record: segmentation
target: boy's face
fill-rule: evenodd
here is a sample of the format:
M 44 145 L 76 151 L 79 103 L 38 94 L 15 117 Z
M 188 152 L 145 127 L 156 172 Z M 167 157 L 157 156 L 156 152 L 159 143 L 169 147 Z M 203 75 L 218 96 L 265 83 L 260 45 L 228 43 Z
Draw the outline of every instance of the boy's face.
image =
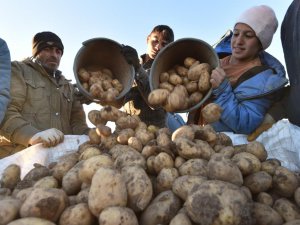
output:
M 170 43 L 165 39 L 164 38 L 162 33 L 156 32 L 152 32 L 147 38 L 147 53 L 151 59 L 154 59 L 160 50 L 168 44 Z

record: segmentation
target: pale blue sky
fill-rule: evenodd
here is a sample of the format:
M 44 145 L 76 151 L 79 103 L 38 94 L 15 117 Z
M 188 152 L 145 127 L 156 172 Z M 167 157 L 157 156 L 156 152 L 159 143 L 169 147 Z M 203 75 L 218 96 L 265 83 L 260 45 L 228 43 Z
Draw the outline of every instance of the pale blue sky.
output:
M 31 41 L 34 34 L 41 31 L 52 31 L 59 35 L 63 42 L 65 50 L 60 67 L 64 75 L 75 82 L 73 71 L 73 62 L 76 54 L 82 45 L 82 41 L 97 37 L 104 37 L 112 39 L 120 43 L 130 45 L 136 48 L 139 54 L 145 53 L 146 47 L 146 37 L 155 25 L 162 24 L 166 24 L 173 28 L 175 35 L 175 39 L 190 37 L 202 39 L 210 44 L 214 44 L 226 31 L 233 26 L 236 19 L 241 12 L 255 5 L 266 4 L 273 8 L 277 16 L 279 23 L 279 27 L 274 37 L 273 44 L 266 50 L 276 57 L 284 64 L 284 61 L 280 39 L 280 27 L 285 13 L 292 0 L 186 0 L 182 1 L 168 0 L 159 1 L 129 0 L 87 0 L 83 1 L 79 0 L 53 0 L 49 1 L 43 0 L 0 0 L 0 9 L 1 13 L 0 28 L 0 36 L 8 43 L 11 53 L 12 60 L 18 60 L 31 55 Z

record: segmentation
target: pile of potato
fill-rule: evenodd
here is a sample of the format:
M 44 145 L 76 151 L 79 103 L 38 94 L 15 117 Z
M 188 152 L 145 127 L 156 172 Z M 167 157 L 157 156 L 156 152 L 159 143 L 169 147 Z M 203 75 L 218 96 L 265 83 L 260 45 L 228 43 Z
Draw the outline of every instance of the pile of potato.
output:
M 80 68 L 78 71 L 78 77 L 80 81 L 83 88 L 89 92 L 91 96 L 95 99 L 99 99 L 102 102 L 108 103 L 109 102 L 113 102 L 119 94 L 123 91 L 123 86 L 118 79 L 114 79 L 114 75 L 110 69 L 106 68 L 96 68 L 90 69 Z
M 186 57 L 184 60 L 183 65 L 175 65 L 171 69 L 160 74 L 159 79 L 159 84 L 157 89 L 151 91 L 148 97 L 148 103 L 154 107 L 160 106 L 164 108 L 166 111 L 171 112 L 182 111 L 190 108 L 194 106 L 200 102 L 204 98 L 211 87 L 210 82 L 211 66 L 207 63 L 201 63 L 197 60 L 191 57 Z
M 67 155 L 47 166 L 37 165 L 21 180 L 19 166 L 13 164 L 7 167 L 2 175 L 0 194 L 0 224 L 18 225 L 29 224 L 90 225 L 94 224 L 107 225 L 155 225 L 159 224 L 182 225 L 198 224 L 203 225 L 293 225 L 300 224 L 300 190 L 298 176 L 293 172 L 281 166 L 280 161 L 276 159 L 267 159 L 267 153 L 263 145 L 256 141 L 243 145 L 233 146 L 230 138 L 222 133 L 216 133 L 211 126 L 186 125 L 176 130 L 172 135 L 167 128 L 148 127 L 136 116 L 130 116 L 114 107 L 106 106 L 99 110 L 91 111 L 88 116 L 95 127 L 90 133 L 90 141 L 79 146 L 77 152 Z M 114 132 L 105 124 L 112 120 L 116 126 Z

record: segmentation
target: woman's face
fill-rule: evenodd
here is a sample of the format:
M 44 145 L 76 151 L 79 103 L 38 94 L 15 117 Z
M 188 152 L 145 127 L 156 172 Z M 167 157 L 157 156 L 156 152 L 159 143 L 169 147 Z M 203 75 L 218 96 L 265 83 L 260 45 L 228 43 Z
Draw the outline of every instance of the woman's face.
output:
M 163 34 L 158 32 L 152 32 L 147 38 L 147 53 L 151 59 L 154 59 L 160 50 L 164 47 L 169 43 L 168 41 L 164 39 Z
M 232 55 L 233 59 L 237 61 L 248 61 L 254 59 L 262 49 L 261 43 L 260 42 L 252 28 L 245 24 L 241 23 L 237 23 L 233 31 L 233 36 L 231 41 Z

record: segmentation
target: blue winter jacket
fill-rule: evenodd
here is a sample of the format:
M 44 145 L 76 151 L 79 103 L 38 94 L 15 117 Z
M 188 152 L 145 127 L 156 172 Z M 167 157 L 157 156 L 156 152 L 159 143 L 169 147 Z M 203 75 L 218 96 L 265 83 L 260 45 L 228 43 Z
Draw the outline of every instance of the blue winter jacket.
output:
M 10 86 L 11 68 L 11 64 L 10 53 L 8 47 L 6 43 L 3 39 L 0 38 L 0 123 L 1 123 L 4 117 L 7 107 L 8 104 L 10 100 Z
M 267 65 L 270 69 L 265 70 L 240 83 L 234 90 L 227 79 L 224 80 L 219 87 L 213 90 L 212 94 L 214 98 L 214 102 L 221 106 L 223 110 L 220 120 L 212 124 L 215 130 L 219 132 L 226 131 L 242 134 L 249 134 L 255 130 L 260 125 L 263 120 L 264 116 L 274 101 L 274 97 L 279 93 L 278 91 L 286 85 L 288 81 L 285 75 L 285 70 L 282 64 L 275 58 L 263 50 L 260 55 L 260 58 L 263 65 Z M 228 49 L 228 43 L 230 46 L 230 38 L 226 37 L 215 47 L 215 51 L 225 53 Z

